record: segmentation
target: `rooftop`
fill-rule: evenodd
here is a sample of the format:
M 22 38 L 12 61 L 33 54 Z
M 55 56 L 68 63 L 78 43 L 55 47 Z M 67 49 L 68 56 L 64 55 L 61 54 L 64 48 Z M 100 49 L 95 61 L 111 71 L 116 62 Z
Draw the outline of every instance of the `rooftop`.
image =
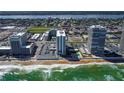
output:
M 17 37 L 22 36 L 26 33 L 24 32 L 20 32 L 19 33 L 15 33 L 11 36 Z
M 16 34 L 17 36 L 21 36 L 25 34 L 25 32 L 21 32 Z
M 10 50 L 12 48 L 9 46 L 2 46 L 1 45 L 0 50 Z
M 58 30 L 57 32 L 57 36 L 66 36 L 65 33 L 65 31 L 63 30 Z
M 31 48 L 33 45 L 33 43 L 30 44 L 25 46 L 22 46 L 22 48 Z
M 14 29 L 16 27 L 14 26 L 3 26 L 5 27 L 0 27 L 2 29 Z
M 106 28 L 100 25 L 94 25 L 90 26 L 90 29 L 106 29 Z

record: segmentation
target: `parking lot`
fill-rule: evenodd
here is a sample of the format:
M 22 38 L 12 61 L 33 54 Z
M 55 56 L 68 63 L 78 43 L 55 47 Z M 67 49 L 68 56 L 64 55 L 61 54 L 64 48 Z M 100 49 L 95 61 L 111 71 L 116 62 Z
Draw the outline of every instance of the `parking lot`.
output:
M 37 42 L 37 46 L 38 46 L 37 50 L 35 54 L 35 58 L 38 60 L 44 60 L 42 59 L 46 60 L 44 59 L 48 60 L 53 59 L 58 59 L 57 53 L 56 50 L 55 46 L 54 48 L 55 45 L 56 47 L 55 43 L 53 42 L 45 41 L 41 41 L 43 42 Z M 54 46 L 52 46 L 50 45 L 53 45 L 54 43 Z

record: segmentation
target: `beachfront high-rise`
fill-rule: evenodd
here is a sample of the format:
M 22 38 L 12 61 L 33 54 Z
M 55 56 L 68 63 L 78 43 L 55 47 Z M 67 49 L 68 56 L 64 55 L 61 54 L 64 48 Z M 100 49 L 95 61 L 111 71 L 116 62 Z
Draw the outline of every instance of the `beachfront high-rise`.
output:
M 19 32 L 21 33 L 16 33 L 11 36 L 10 39 L 11 50 L 11 54 L 16 55 L 30 55 L 32 53 L 34 45 L 33 44 L 27 45 L 27 36 L 26 32 Z
M 66 46 L 65 41 L 66 35 L 64 30 L 58 30 L 57 33 L 56 38 L 57 42 L 56 40 L 57 46 L 57 54 L 62 55 L 64 55 L 62 56 L 66 55 Z
M 124 31 L 122 31 L 120 43 L 120 53 L 123 54 L 124 54 Z
M 104 48 L 105 44 L 106 32 L 107 31 L 105 27 L 98 25 L 93 25 L 92 27 L 91 25 L 88 31 L 88 49 L 91 54 L 98 56 L 103 56 L 104 54 Z

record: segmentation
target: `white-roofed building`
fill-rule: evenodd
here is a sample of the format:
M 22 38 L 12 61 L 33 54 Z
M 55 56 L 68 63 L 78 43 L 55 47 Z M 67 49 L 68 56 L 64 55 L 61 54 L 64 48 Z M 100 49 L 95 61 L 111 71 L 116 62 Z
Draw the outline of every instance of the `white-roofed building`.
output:
M 1 46 L 0 49 L 0 55 L 9 54 L 10 54 L 11 50 L 11 47 L 9 46 Z
M 57 42 L 56 40 L 57 44 L 57 54 L 62 55 L 66 55 L 66 46 L 65 41 L 66 35 L 64 30 L 58 30 L 57 33 L 56 38 Z

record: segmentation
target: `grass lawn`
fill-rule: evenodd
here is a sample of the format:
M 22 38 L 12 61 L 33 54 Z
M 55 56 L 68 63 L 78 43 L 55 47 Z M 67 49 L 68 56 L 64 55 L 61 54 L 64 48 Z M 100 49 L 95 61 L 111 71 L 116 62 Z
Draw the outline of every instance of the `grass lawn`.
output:
M 51 29 L 48 27 L 33 27 L 29 29 L 28 28 L 28 32 L 33 33 L 42 33 L 47 31 Z

